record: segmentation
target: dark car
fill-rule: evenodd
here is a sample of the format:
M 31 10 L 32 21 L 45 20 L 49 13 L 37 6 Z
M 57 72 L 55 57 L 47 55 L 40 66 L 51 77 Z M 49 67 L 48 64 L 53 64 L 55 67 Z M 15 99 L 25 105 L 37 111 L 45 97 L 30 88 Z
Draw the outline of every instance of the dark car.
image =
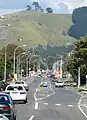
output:
M 6 81 L 2 81 L 1 83 L 0 81 L 0 91 L 1 89 L 5 90 L 5 88 L 9 85 Z
M 0 115 L 4 115 L 5 116 L 10 120 L 16 120 L 16 111 L 15 106 L 11 97 L 9 97 L 11 96 L 3 92 L 1 92 L 0 95 Z

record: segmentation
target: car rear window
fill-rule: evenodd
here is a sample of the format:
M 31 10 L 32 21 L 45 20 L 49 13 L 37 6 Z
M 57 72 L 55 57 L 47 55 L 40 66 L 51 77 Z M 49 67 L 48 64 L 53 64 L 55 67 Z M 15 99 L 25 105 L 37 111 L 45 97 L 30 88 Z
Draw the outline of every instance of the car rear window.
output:
M 10 86 L 6 89 L 9 90 L 14 90 L 12 91 L 17 90 L 23 90 L 23 87 L 21 86 Z
M 9 102 L 9 98 L 8 97 L 4 95 L 0 95 L 0 102 Z
M 64 83 L 61 81 L 57 81 L 57 83 Z
M 24 84 L 24 82 L 16 82 L 16 84 Z

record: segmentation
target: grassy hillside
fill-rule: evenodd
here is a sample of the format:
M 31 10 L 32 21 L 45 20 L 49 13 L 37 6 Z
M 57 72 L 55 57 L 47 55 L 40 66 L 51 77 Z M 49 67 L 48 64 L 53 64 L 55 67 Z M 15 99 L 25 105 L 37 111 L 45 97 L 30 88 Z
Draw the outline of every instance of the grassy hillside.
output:
M 4 41 L 6 42 L 9 41 L 19 38 L 21 38 L 23 39 L 21 43 L 22 44 L 26 44 L 31 47 L 37 46 L 39 44 L 43 45 L 48 44 L 56 45 L 58 46 L 65 45 L 67 43 L 72 43 L 77 40 L 73 39 L 75 38 L 70 37 L 67 35 L 63 35 L 62 33 L 63 31 L 67 32 L 68 29 L 71 25 L 72 24 L 71 15 L 65 14 L 49 14 L 43 13 L 32 11 L 21 11 L 16 13 L 7 15 L 3 20 L 0 20 L 0 25 L 9 24 L 11 24 L 11 27 L 7 27 L 7 29 L 0 28 L 0 42 L 2 46 L 4 45 Z M 3 40 L 2 40 L 3 38 L 2 31 L 7 40 Z

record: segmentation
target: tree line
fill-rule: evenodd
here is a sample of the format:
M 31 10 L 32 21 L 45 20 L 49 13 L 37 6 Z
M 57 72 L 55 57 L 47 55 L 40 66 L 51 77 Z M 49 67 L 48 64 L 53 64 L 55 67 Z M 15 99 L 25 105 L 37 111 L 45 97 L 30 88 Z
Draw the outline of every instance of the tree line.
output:
M 29 5 L 29 3 L 26 7 L 27 12 L 28 11 L 32 10 L 32 6 L 34 6 L 34 10 L 37 11 L 44 12 L 44 10 L 38 2 L 33 2 L 32 5 Z M 47 13 L 53 13 L 53 9 L 51 7 L 47 7 L 46 10 Z

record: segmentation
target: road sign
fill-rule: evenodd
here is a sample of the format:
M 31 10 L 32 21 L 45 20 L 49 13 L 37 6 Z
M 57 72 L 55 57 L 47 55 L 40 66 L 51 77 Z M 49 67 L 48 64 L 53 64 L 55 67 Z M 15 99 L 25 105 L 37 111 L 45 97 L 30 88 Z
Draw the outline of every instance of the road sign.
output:
M 17 80 L 17 74 L 14 74 L 14 79 Z

